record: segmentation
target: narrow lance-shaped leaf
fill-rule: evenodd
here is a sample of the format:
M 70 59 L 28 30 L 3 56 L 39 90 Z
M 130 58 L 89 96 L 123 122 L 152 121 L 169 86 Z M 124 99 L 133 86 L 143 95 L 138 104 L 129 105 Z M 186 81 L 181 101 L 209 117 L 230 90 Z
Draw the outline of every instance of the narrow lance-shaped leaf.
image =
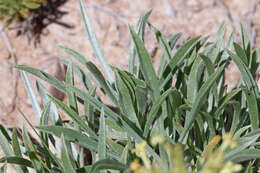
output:
M 151 127 L 152 123 L 154 120 L 156 116 L 156 114 L 160 108 L 164 100 L 171 94 L 175 92 L 173 89 L 169 89 L 163 93 L 156 101 L 153 105 L 147 117 L 147 119 L 145 125 L 144 132 L 144 136 L 145 138 L 148 137 L 149 130 Z
M 251 52 L 250 54 L 251 49 L 250 44 L 250 40 L 246 30 L 245 29 L 242 24 L 241 22 L 240 24 L 241 36 L 242 38 L 243 48 L 246 52 L 247 57 L 248 61 L 251 57 L 250 58 L 251 54 L 250 56 Z
M 14 153 L 17 157 L 22 159 L 22 155 L 21 151 L 20 146 L 17 135 L 17 131 L 15 127 L 13 130 L 12 137 L 12 145 Z M 26 163 L 25 162 L 25 160 L 23 160 L 24 162 L 20 162 L 22 163 L 21 166 L 20 166 L 23 171 L 24 172 L 28 172 L 28 170 L 25 165 L 22 165 Z
M 74 64 L 73 65 L 73 68 L 74 72 L 78 77 L 80 81 L 81 81 L 87 91 L 89 89 L 92 87 L 92 84 L 89 78 L 86 74 L 82 69 L 81 67 L 76 64 L 72 61 L 70 61 L 64 58 L 60 58 L 63 63 L 67 65 L 70 63 Z M 84 65 L 88 62 L 85 58 L 84 56 L 73 50 L 68 48 L 62 47 L 61 47 L 63 50 L 69 54 L 74 58 L 80 62 Z
M 137 34 L 133 31 L 131 27 L 129 27 L 132 37 L 134 41 L 137 52 L 139 59 L 141 70 L 145 80 L 151 89 L 152 90 L 151 94 L 154 100 L 159 96 L 158 85 L 158 80 L 150 57 L 143 43 Z
M 29 95 L 30 101 L 31 99 L 33 109 L 35 114 L 38 119 L 40 119 L 41 115 L 41 109 L 39 105 L 33 90 L 27 75 L 23 70 L 22 75 L 26 88 L 27 92 Z
M 157 74 L 158 74 L 159 78 L 160 79 L 161 79 L 163 72 L 163 71 L 165 67 L 167 62 L 166 59 L 166 55 L 167 57 L 166 53 L 164 53 L 160 61 L 160 66 L 159 66 Z M 179 33 L 175 35 L 170 39 L 170 40 L 168 44 L 169 44 L 170 48 L 171 51 L 175 45 L 180 37 L 181 37 L 181 35 L 183 34 Z
M 129 116 L 129 119 L 135 123 L 136 123 L 137 127 L 141 128 L 137 118 L 134 107 L 131 97 L 129 93 L 129 90 L 122 79 L 121 78 L 117 71 L 116 73 L 116 82 L 119 94 L 119 103 L 122 110 L 125 114 Z
M 91 170 L 90 173 L 95 173 L 99 171 L 100 170 L 106 169 L 110 169 L 114 170 L 123 171 L 129 168 L 128 167 L 128 166 L 119 162 L 115 160 L 103 159 L 105 160 L 101 160 L 99 161 L 94 164 L 93 165 Z
M 0 163 L 6 163 L 20 165 L 20 166 L 33 168 L 31 161 L 27 159 L 15 156 L 7 156 L 0 158 Z
M 241 59 L 246 66 L 250 65 L 249 64 L 249 60 L 248 62 L 247 56 L 245 51 L 242 47 L 241 48 L 239 44 L 235 43 L 233 43 L 236 53 Z
M 147 20 L 149 17 L 152 11 L 151 10 L 149 11 L 143 15 L 142 14 L 137 24 L 135 32 L 142 38 L 143 42 L 144 40 L 144 36 L 145 28 Z M 131 41 L 130 49 L 129 60 L 129 72 L 133 74 L 134 70 L 135 58 L 136 53 L 135 46 L 133 41 Z
M 87 125 L 83 120 L 75 111 L 70 108 L 65 104 L 59 100 L 51 96 L 49 96 L 51 100 L 55 103 L 66 112 L 68 116 L 69 116 L 81 127 L 92 137 L 97 138 L 97 136 L 93 130 L 89 127 Z
M 92 47 L 98 59 L 101 64 L 103 69 L 108 77 L 110 81 L 110 82 L 114 82 L 114 78 L 106 61 L 102 53 L 97 39 L 96 40 L 96 36 L 92 27 L 91 22 L 87 14 L 86 9 L 86 8 L 83 1 L 81 0 L 80 1 L 80 7 L 86 31 L 87 31 L 88 37 L 90 41 Z
M 52 124 L 56 124 L 56 122 L 60 119 L 56 105 L 52 102 L 49 101 L 51 101 L 49 97 L 47 96 L 50 95 L 50 94 L 46 88 L 40 83 L 37 80 L 36 83 L 37 89 L 41 97 L 42 102 L 45 108 L 48 104 L 50 104 L 49 109 L 48 115 L 48 119 Z
M 11 147 L 8 142 L 6 138 L 3 134 L 1 130 L 0 133 L 0 144 L 1 148 L 5 155 L 5 156 L 9 157 L 10 156 L 14 156 L 13 149 L 12 151 Z M 22 173 L 23 172 L 21 168 L 15 165 L 13 165 L 13 166 L 18 173 Z
M 47 73 L 37 69 L 30 67 L 22 65 L 19 65 L 15 66 L 17 69 L 25 71 L 30 73 L 42 79 L 52 85 L 58 89 L 63 92 L 66 92 L 66 89 L 64 83 L 60 81 L 54 77 Z
M 99 160 L 105 159 L 106 157 L 106 127 L 105 120 L 104 109 L 102 109 L 101 112 L 100 123 L 99 121 L 100 125 L 99 129 L 98 148 L 98 154 Z
M 78 108 L 76 100 L 75 94 L 69 90 L 67 90 L 66 94 L 67 92 L 67 94 L 70 106 L 77 114 L 78 112 Z M 74 85 L 74 79 L 73 68 L 72 63 L 70 63 L 67 68 L 66 77 L 66 83 L 70 85 Z
M 96 80 L 96 82 L 100 88 L 102 88 L 104 90 L 104 94 L 106 94 L 109 98 L 111 102 L 115 105 L 117 105 L 116 94 L 109 85 L 104 77 L 97 67 L 91 62 L 90 61 L 85 64 L 85 65 L 88 69 L 93 75 Z
M 240 106 L 241 107 L 239 102 L 238 101 L 234 101 L 230 103 L 230 105 L 231 103 L 234 109 L 233 117 L 232 118 L 232 122 L 230 130 L 230 134 L 233 135 L 234 135 L 236 130 L 239 123 L 239 118 L 241 110 Z
M 255 82 L 254 81 L 253 77 L 250 72 L 249 70 L 243 62 L 238 56 L 234 54 L 230 51 L 226 49 L 227 52 L 230 56 L 237 66 L 239 70 L 242 77 L 242 79 L 247 87 L 248 87 L 248 89 L 252 90 L 255 98 L 258 100 L 259 100 L 259 97 L 258 88 Z
M 253 94 L 253 92 L 246 89 L 245 90 L 247 101 L 248 109 L 251 123 L 252 127 L 252 130 L 255 130 L 259 128 L 259 114 L 257 101 Z
M 74 164 L 71 163 L 71 159 L 68 153 L 67 147 L 65 143 L 65 140 L 63 135 L 61 135 L 61 140 L 62 144 L 61 151 L 61 159 L 63 163 L 64 169 L 63 169 L 65 173 L 76 173 L 76 172 L 72 165 Z
M 163 72 L 162 78 L 161 78 L 159 83 L 161 84 L 160 87 L 160 89 L 164 88 L 164 87 L 172 77 L 174 75 L 172 74 L 177 66 L 178 65 L 183 62 L 183 61 L 190 52 L 196 45 L 200 37 L 199 36 L 191 39 L 182 45 L 177 51 L 172 59 L 171 59 Z
M 170 46 L 166 40 L 166 39 L 159 30 L 152 25 L 153 24 L 148 23 L 150 28 L 152 29 L 156 36 L 157 41 L 158 41 L 163 49 L 165 54 L 167 58 L 167 60 L 166 58 L 167 62 L 173 57 Z
M 184 128 L 180 136 L 179 141 L 179 142 L 183 142 L 184 139 L 188 133 L 188 132 L 192 126 L 192 124 L 194 121 L 204 98 L 209 91 L 216 80 L 222 73 L 224 69 L 226 64 L 223 64 L 217 71 L 216 73 L 212 74 L 209 78 L 202 86 L 199 91 L 197 95 L 196 101 L 195 101 L 189 114 L 186 116 Z
M 89 137 L 73 129 L 63 127 L 59 126 L 37 126 L 36 128 L 40 130 L 41 131 L 53 134 L 56 136 L 61 137 L 62 133 L 63 134 L 65 139 L 71 142 L 74 142 L 80 145 L 96 152 L 98 152 L 98 147 L 97 149 L 98 143 L 98 142 L 92 138 Z M 116 153 L 108 151 L 107 154 L 110 158 L 111 157 L 115 159 L 118 159 L 119 157 Z
M 187 97 L 188 101 L 192 104 L 193 103 L 195 99 L 197 94 L 198 94 L 198 81 L 197 77 L 199 69 L 199 67 L 202 63 L 202 59 L 200 57 L 196 57 L 191 69 L 189 76 L 189 78 L 187 82 L 188 89 L 187 90 Z

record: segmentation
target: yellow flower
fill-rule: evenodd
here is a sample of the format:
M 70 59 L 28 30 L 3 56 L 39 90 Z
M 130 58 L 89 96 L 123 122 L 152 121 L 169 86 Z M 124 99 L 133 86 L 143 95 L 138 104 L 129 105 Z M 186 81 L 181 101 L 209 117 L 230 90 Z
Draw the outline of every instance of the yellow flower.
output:
M 222 150 L 217 149 L 217 150 L 210 154 L 209 153 L 208 159 L 207 159 L 204 167 L 203 168 L 202 173 L 218 173 L 220 169 L 223 165 L 224 153 L 223 154 Z
M 130 164 L 130 170 L 133 171 L 137 171 L 140 167 L 139 161 L 136 159 Z
M 223 151 L 228 147 L 230 147 L 232 149 L 236 147 L 237 146 L 236 142 L 232 137 L 230 133 L 228 133 L 224 135 L 223 138 L 223 142 L 221 146 L 221 148 Z
M 213 138 L 205 148 L 201 156 L 200 160 L 203 164 L 209 154 L 211 153 L 220 141 L 221 140 L 221 136 L 218 135 L 214 137 Z
M 138 155 L 139 155 L 146 152 L 146 146 L 147 142 L 145 141 L 141 142 L 143 143 L 137 143 L 135 149 L 132 150 L 132 152 L 137 154 Z
M 163 144 L 165 141 L 164 135 L 163 137 L 161 134 L 158 134 L 152 138 L 151 141 L 152 146 L 156 146 L 158 144 Z
M 238 172 L 242 170 L 242 166 L 238 164 L 235 164 L 230 161 L 229 161 L 223 166 L 225 167 L 221 169 L 220 173 L 233 173 Z
M 146 153 L 146 145 L 147 145 L 146 141 L 142 141 L 144 142 L 138 144 L 137 142 L 135 149 L 132 150 L 133 153 L 136 153 L 137 156 L 141 158 L 143 162 L 145 167 L 148 169 L 152 168 L 151 167 L 151 164 L 149 159 L 147 158 Z

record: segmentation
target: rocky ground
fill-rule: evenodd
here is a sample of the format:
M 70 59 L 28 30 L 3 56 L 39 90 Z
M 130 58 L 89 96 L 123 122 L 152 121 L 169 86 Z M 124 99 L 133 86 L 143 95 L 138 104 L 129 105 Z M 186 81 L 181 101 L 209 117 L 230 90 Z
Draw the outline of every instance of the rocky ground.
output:
M 253 44 L 260 46 L 260 5 L 259 0 L 248 0 L 244 1 L 230 0 L 158 0 L 129 1 L 127 0 L 86 0 L 86 5 L 88 13 L 90 17 L 105 56 L 109 64 L 120 66 L 127 67 L 127 60 L 130 41 L 130 35 L 128 29 L 128 25 L 134 26 L 141 14 L 151 9 L 153 10 L 149 22 L 162 31 L 168 38 L 174 34 L 181 32 L 183 33 L 182 41 L 190 37 L 197 35 L 211 35 L 210 39 L 214 40 L 219 24 L 224 20 L 227 25 L 227 36 L 235 28 L 238 32 L 240 22 L 244 23 L 250 34 Z M 66 4 L 61 7 L 61 10 L 69 13 L 61 17 L 60 22 L 64 22 L 72 28 L 66 28 L 61 25 L 53 23 L 46 28 L 41 36 L 41 41 L 36 48 L 33 44 L 29 45 L 25 36 L 16 37 L 16 30 L 6 30 L 6 35 L 16 56 L 11 56 L 3 37 L 0 37 L 0 70 L 1 76 L 0 89 L 0 123 L 9 127 L 14 126 L 23 126 L 24 120 L 18 111 L 18 107 L 35 124 L 39 123 L 35 117 L 22 80 L 17 71 L 13 68 L 14 64 L 23 64 L 40 68 L 62 78 L 64 74 L 56 57 L 70 58 L 57 46 L 62 45 L 69 47 L 82 53 L 90 60 L 98 64 L 97 60 L 94 56 L 87 38 L 81 17 L 78 1 L 69 0 Z M 146 44 L 150 53 L 154 53 L 154 64 L 157 65 L 159 59 L 160 51 L 156 51 L 159 46 L 156 41 L 151 31 L 147 31 L 146 40 Z M 235 85 L 240 76 L 235 67 L 230 67 L 228 73 L 230 85 Z M 31 78 L 34 85 L 35 79 Z

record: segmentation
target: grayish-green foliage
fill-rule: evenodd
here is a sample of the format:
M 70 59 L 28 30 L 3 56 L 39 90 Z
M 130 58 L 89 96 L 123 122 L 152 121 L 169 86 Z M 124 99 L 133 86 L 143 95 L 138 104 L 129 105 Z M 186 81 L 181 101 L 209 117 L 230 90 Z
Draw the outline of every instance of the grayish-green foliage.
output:
M 259 80 L 255 81 L 255 73 L 259 63 L 259 49 L 252 50 L 246 31 L 241 24 L 241 32 L 242 46 L 232 42 L 235 36 L 232 32 L 227 43 L 224 42 L 225 32 L 225 24 L 221 23 L 215 42 L 207 42 L 208 37 L 203 38 L 195 37 L 185 42 L 180 48 L 176 49 L 175 45 L 182 34 L 176 34 L 169 40 L 158 30 L 149 23 L 149 28 L 154 32 L 155 36 L 163 51 L 163 55 L 157 73 L 153 66 L 150 56 L 144 45 L 144 31 L 151 11 L 141 16 L 135 31 L 130 27 L 130 33 L 133 40 L 129 57 L 129 71 L 108 66 L 101 51 L 88 17 L 83 3 L 81 0 L 80 7 L 88 36 L 97 58 L 100 62 L 108 80 L 103 75 L 96 65 L 89 61 L 82 55 L 74 50 L 63 47 L 62 48 L 73 60 L 61 59 L 68 66 L 66 80 L 62 82 L 44 72 L 34 68 L 21 65 L 16 66 L 22 73 L 36 116 L 40 118 L 41 122 L 39 126 L 32 127 L 38 137 L 38 143 L 33 142 L 25 128 L 22 131 L 22 140 L 18 138 L 16 129 L 12 134 L 4 127 L 0 125 L 0 145 L 5 155 L 0 162 L 13 164 L 18 172 L 28 172 L 27 168 L 32 168 L 37 172 L 120 172 L 129 172 L 128 165 L 137 157 L 131 152 L 135 143 L 148 142 L 146 149 L 149 159 L 161 162 L 167 168 L 169 164 L 166 152 L 162 147 L 153 147 L 150 143 L 150 139 L 159 133 L 164 136 L 168 143 L 181 143 L 184 147 L 184 156 L 189 168 L 198 171 L 203 167 L 198 158 L 215 135 L 223 135 L 229 132 L 238 143 L 238 147 L 227 151 L 224 161 L 231 161 L 244 164 L 246 173 L 256 172 L 260 164 L 257 160 L 260 156 L 259 139 L 260 135 L 259 122 Z M 66 94 L 68 99 L 68 105 L 49 95 L 46 89 L 37 81 L 37 87 L 43 103 L 43 110 L 39 106 L 26 73 L 30 73 L 44 80 Z M 231 61 L 235 62 L 241 74 L 241 81 L 236 89 L 228 93 L 225 84 L 225 69 Z M 110 101 L 114 109 L 103 103 L 96 91 L 98 87 Z M 57 107 L 72 119 L 63 122 L 58 112 Z M 75 76 L 80 80 L 84 89 L 80 89 L 74 86 Z M 83 106 L 85 111 L 82 116 L 78 110 L 78 106 Z M 49 148 L 51 144 L 57 151 L 53 153 Z M 60 142 L 55 141 L 54 136 L 60 138 Z M 87 165 L 87 159 L 91 160 L 92 164 Z M 78 65 L 75 61 L 81 63 L 84 68 Z M 1 169 L 5 170 L 5 163 Z M 171 84 L 175 81 L 175 87 Z

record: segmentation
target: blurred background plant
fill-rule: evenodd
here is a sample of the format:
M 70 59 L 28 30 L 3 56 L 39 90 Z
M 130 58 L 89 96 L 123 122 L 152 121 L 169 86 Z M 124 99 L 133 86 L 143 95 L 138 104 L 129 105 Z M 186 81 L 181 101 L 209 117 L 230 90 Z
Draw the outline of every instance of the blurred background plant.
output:
M 44 2 L 47 2 L 44 0 L 1 0 L 0 3 L 0 19 L 8 18 L 6 22 L 5 23 L 4 27 L 6 27 L 16 20 L 24 20 L 28 18 L 31 14 L 31 11 L 36 9 L 40 7 Z
M 184 160 L 185 156 L 183 152 L 182 145 L 180 144 L 171 144 L 166 141 L 163 136 L 159 135 L 153 138 L 151 142 L 153 146 L 160 145 L 165 149 L 167 157 L 169 161 L 169 167 L 165 167 L 163 159 L 158 162 L 155 161 L 151 162 L 148 158 L 146 154 L 146 142 L 141 143 L 136 145 L 136 148 L 131 151 L 135 153 L 140 158 L 141 162 L 137 159 L 133 161 L 130 165 L 130 170 L 136 173 L 186 173 L 191 171 L 186 165 L 187 165 Z M 205 173 L 231 173 L 240 172 L 242 169 L 242 165 L 234 163 L 230 161 L 225 161 L 224 159 L 227 149 L 233 149 L 237 147 L 236 141 L 232 137 L 229 133 L 228 133 L 223 136 L 223 140 L 221 136 L 215 136 L 209 144 L 205 148 L 199 159 L 197 166 L 201 165 L 193 170 L 194 172 Z M 222 140 L 221 144 L 218 143 Z
M 64 4 L 68 0 L 0 0 L 0 19 L 5 21 L 3 28 L 4 29 L 14 23 L 14 25 L 9 29 L 13 29 L 17 30 L 17 35 L 26 35 L 29 42 L 29 44 L 33 38 L 35 46 L 40 42 L 40 37 L 44 30 L 48 25 L 52 23 L 56 23 L 66 27 L 70 28 L 71 26 L 62 22 L 59 22 L 58 19 L 62 17 L 66 12 L 57 9 Z

